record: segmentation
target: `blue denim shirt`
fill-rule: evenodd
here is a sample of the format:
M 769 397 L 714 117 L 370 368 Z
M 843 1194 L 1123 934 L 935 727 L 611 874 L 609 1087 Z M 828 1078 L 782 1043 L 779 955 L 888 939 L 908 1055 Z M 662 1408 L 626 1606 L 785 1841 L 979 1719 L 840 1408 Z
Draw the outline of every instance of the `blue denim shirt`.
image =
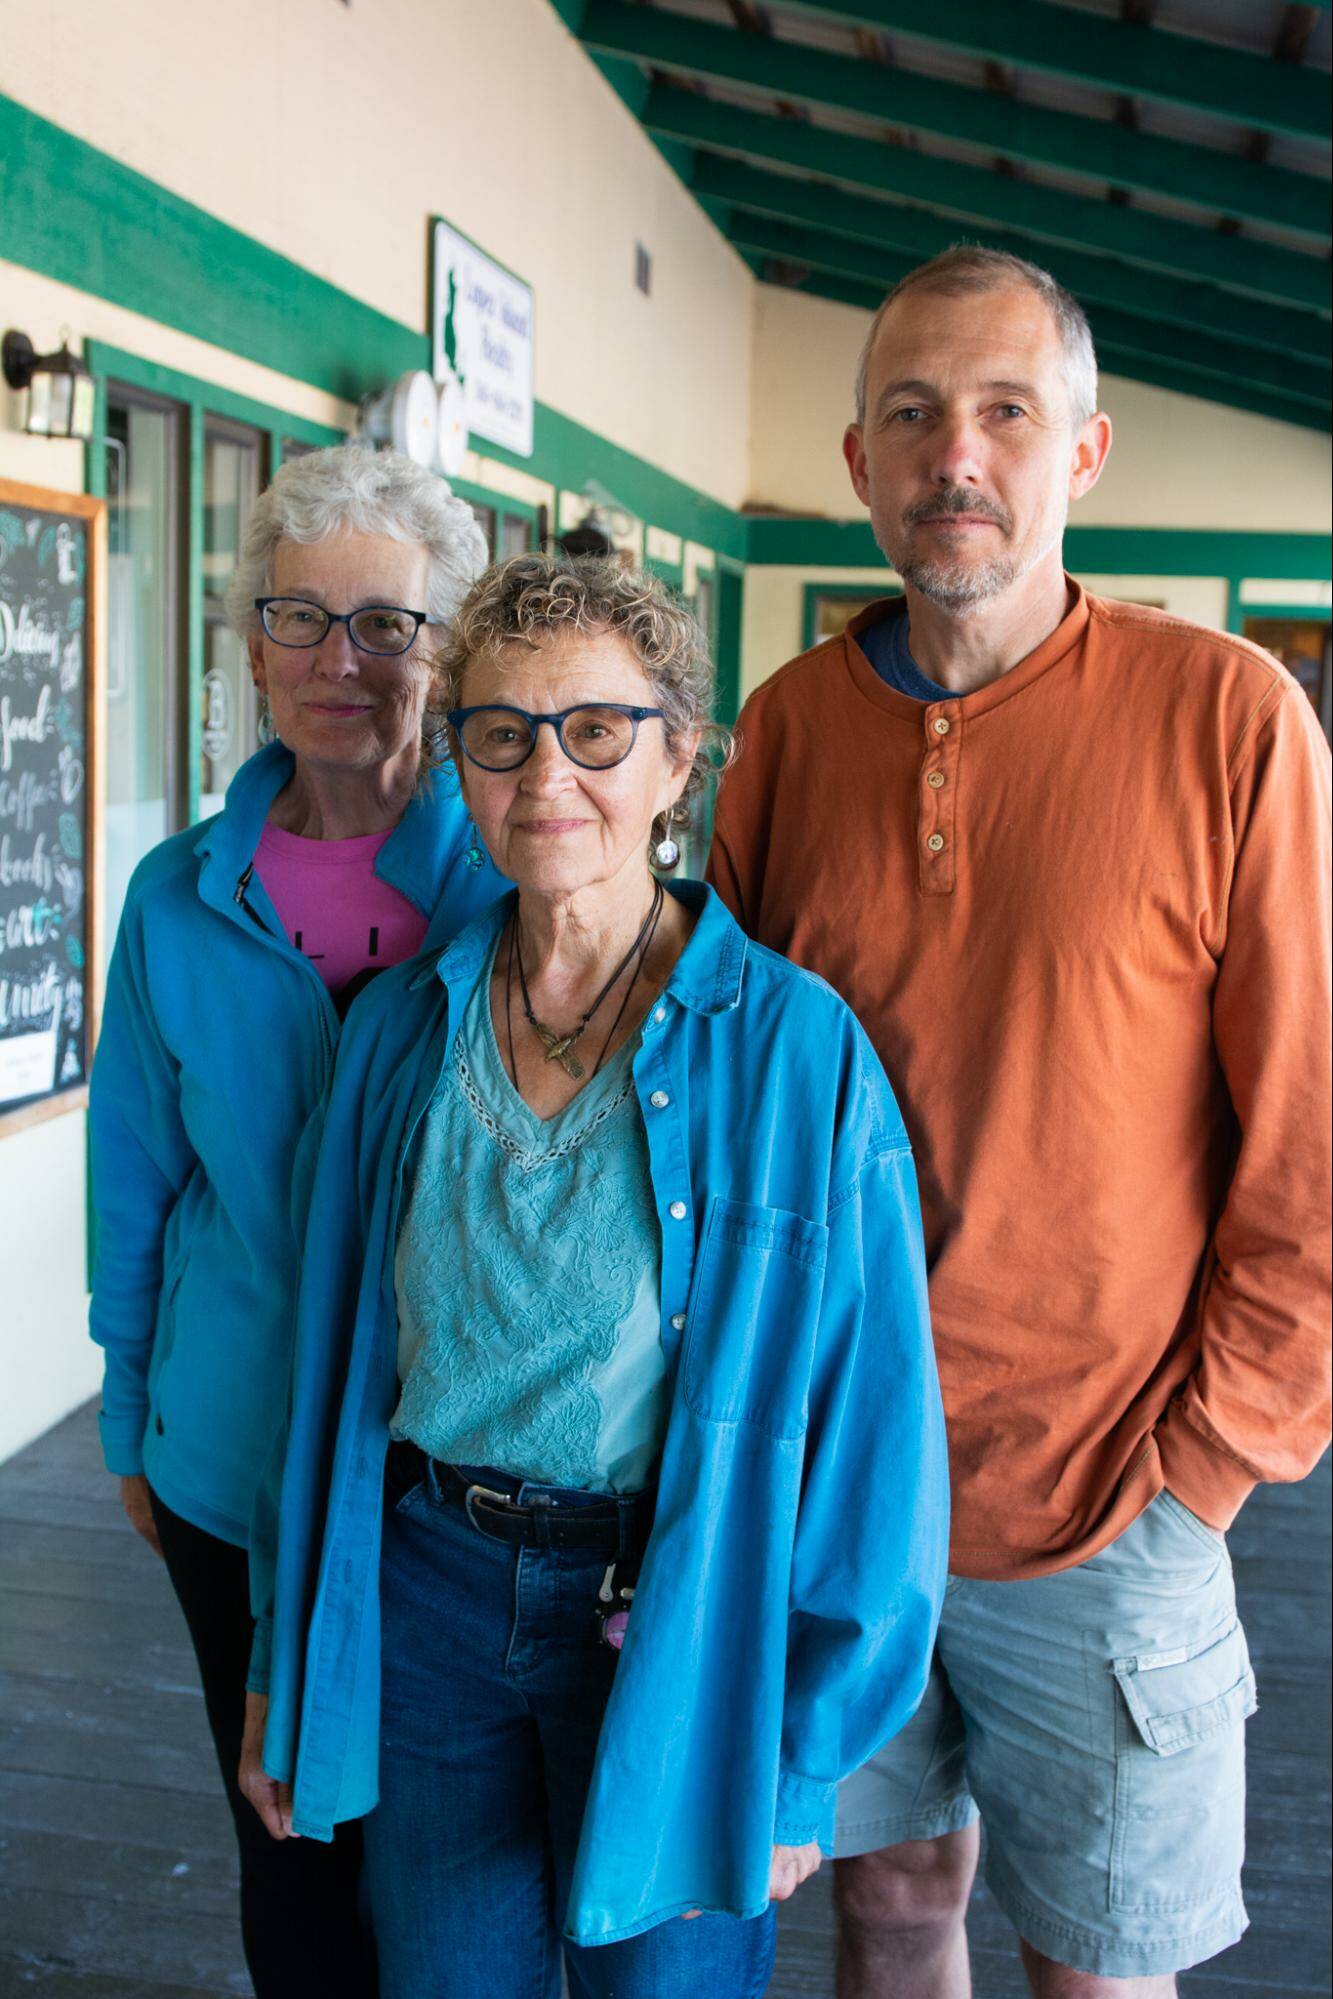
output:
M 601 1735 L 566 1919 L 567 1935 L 585 1945 L 620 1940 L 694 1907 L 750 1917 L 766 1908 L 772 1843 L 831 1842 L 835 1786 L 909 1719 L 924 1688 L 945 1579 L 948 1509 L 944 1430 L 929 1330 L 917 1191 L 908 1138 L 878 1060 L 849 1010 L 821 980 L 749 942 L 712 891 L 684 883 L 672 890 L 700 916 L 662 996 L 648 1012 L 634 1068 L 662 1237 L 661 1317 L 673 1391 L 653 1530 Z M 252 1542 L 258 1629 L 252 1685 L 270 1690 L 265 1768 L 295 1785 L 294 1829 L 318 1837 L 375 1806 L 379 1692 L 378 1562 L 384 1453 L 397 1390 L 393 1249 L 407 1153 L 508 900 L 460 934 L 432 966 L 384 973 L 345 1031 L 315 1179 L 298 1318 L 291 1424 L 280 1506 Z M 272 1629 L 274 1523 L 280 1516 Z

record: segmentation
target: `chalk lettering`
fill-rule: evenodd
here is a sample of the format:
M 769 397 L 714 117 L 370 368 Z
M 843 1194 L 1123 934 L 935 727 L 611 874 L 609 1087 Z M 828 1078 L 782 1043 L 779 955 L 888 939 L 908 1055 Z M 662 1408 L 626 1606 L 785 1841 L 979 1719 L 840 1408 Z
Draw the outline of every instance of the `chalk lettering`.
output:
M 12 768 L 15 743 L 42 744 L 46 738 L 48 712 L 52 693 L 48 684 L 41 688 L 33 713 L 26 715 L 15 713 L 10 696 L 6 694 L 0 698 L 0 771 L 8 772 Z
M 53 864 L 48 852 L 45 833 L 39 833 L 26 855 L 16 850 L 9 834 L 0 835 L 0 888 L 20 883 L 48 893 L 53 886 Z

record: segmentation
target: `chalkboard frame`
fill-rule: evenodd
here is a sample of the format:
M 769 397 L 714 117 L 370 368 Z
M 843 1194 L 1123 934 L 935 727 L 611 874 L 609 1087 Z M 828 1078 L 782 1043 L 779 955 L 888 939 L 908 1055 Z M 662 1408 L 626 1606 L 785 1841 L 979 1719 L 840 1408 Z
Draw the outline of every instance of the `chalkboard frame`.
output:
M 86 524 L 87 546 L 83 659 L 85 802 L 84 838 L 85 894 L 84 1074 L 83 1080 L 24 1101 L 11 1110 L 0 1109 L 0 1139 L 67 1112 L 87 1108 L 88 1078 L 96 1041 L 104 982 L 104 910 L 102 836 L 105 820 L 106 789 L 104 744 L 107 546 L 107 502 L 81 492 L 65 492 L 0 478 L 0 504 L 55 517 L 77 517 Z

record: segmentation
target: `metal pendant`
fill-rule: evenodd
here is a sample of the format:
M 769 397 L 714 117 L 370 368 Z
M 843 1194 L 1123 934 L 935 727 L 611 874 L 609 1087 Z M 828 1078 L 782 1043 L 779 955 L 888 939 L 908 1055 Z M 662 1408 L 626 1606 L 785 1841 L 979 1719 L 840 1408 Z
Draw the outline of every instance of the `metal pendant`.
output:
M 577 1057 L 571 1051 L 573 1036 L 560 1036 L 534 1021 L 533 1026 L 547 1051 L 545 1061 L 557 1060 L 570 1077 L 580 1081 L 585 1073 Z

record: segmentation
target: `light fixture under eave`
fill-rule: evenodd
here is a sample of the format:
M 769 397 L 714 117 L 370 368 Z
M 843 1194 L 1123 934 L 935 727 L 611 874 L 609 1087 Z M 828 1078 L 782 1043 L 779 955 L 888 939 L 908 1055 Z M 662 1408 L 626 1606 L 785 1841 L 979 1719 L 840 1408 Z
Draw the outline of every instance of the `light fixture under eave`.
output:
M 28 335 L 12 329 L 4 334 L 0 357 L 4 378 L 12 389 L 28 391 L 26 434 L 51 438 L 88 441 L 93 435 L 95 415 L 95 379 L 79 358 L 70 349 L 66 335 L 58 352 L 38 356 Z
M 387 446 L 404 454 L 423 466 L 431 466 L 436 456 L 438 425 L 438 398 L 435 385 L 429 373 L 422 369 L 403 373 L 379 395 L 365 398 L 360 407 L 360 436 L 375 446 Z

